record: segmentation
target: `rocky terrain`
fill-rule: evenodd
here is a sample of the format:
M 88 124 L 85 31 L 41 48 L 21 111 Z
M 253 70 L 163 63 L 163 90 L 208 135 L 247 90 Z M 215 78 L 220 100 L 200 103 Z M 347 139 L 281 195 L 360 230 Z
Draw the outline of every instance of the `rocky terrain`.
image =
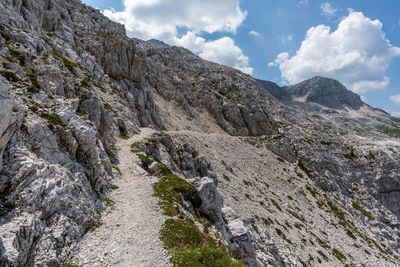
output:
M 258 81 L 240 71 L 203 60 L 184 48 L 171 47 L 155 40 L 147 42 L 127 37 L 123 26 L 109 20 L 98 11 L 75 0 L 0 0 L 0 266 L 128 266 L 175 265 L 204 262 L 210 259 L 223 266 L 398 266 L 400 262 L 400 181 L 400 120 L 368 105 L 338 82 L 327 78 L 315 77 L 299 84 L 282 88 L 272 82 Z M 146 136 L 148 126 L 156 134 Z M 156 208 L 157 197 L 161 207 Z

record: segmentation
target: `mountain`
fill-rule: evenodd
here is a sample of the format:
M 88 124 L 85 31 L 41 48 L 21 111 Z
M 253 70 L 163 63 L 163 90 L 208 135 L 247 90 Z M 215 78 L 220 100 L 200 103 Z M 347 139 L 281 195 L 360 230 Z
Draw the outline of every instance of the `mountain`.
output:
M 308 102 L 316 103 L 329 108 L 336 109 L 343 109 L 347 107 L 351 109 L 356 110 L 360 109 L 363 103 L 359 95 L 356 94 L 346 88 L 339 82 L 335 80 L 317 76 L 302 82 L 298 84 L 286 87 L 286 90 L 295 100 L 299 99 L 303 99 Z
M 260 84 L 276 98 L 284 102 L 313 103 L 332 109 L 337 109 L 342 110 L 346 108 L 355 110 L 359 110 L 364 104 L 359 95 L 356 94 L 346 88 L 339 82 L 335 80 L 318 76 L 312 78 L 291 86 L 280 87 L 272 82 L 258 80 Z
M 147 40 L 147 44 L 148 43 L 155 45 L 156 45 L 164 47 L 168 47 L 169 45 L 162 41 L 155 39 L 149 39 L 151 40 Z
M 316 77 L 297 85 L 281 88 L 272 82 L 258 81 L 238 70 L 203 60 L 186 49 L 127 37 L 123 26 L 110 20 L 97 10 L 74 0 L 0 0 L 0 266 L 350 266 L 398 266 L 400 262 L 399 180 L 400 164 L 400 120 L 360 102 L 360 98 L 333 80 Z

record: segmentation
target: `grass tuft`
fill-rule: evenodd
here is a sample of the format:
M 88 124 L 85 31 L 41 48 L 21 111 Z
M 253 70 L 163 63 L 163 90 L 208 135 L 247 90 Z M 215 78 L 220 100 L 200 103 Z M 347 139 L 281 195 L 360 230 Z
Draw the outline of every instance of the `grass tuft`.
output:
M 174 266 L 181 267 L 237 267 L 242 266 L 241 263 L 231 257 L 221 245 L 217 244 L 215 240 L 203 233 L 199 231 L 194 222 L 188 219 L 168 219 L 164 224 L 160 234 L 161 239 L 164 243 L 168 251 L 172 254 Z
M 47 120 L 50 124 L 54 125 L 58 125 L 63 127 L 67 126 L 66 125 L 57 114 L 48 112 L 46 112 L 41 115 L 42 117 L 43 118 Z
M 369 219 L 367 220 L 373 221 L 375 220 L 375 216 L 373 214 L 366 210 L 361 206 L 357 203 L 353 202 L 352 205 L 353 209 L 354 209 L 360 212 L 366 217 Z

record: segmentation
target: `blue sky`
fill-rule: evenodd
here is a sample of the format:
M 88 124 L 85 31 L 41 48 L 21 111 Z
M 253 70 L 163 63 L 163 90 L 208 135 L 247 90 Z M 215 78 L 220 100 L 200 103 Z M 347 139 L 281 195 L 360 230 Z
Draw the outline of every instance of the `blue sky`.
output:
M 119 0 L 83 0 L 87 4 L 100 9 L 109 17 L 126 25 L 129 36 L 145 39 L 156 38 L 171 44 L 184 46 L 206 59 L 235 67 L 251 74 L 257 78 L 271 80 L 280 84 L 290 84 L 317 74 L 338 79 L 350 89 L 362 95 L 368 104 L 382 108 L 394 114 L 400 115 L 400 47 L 400 15 L 400 1 L 394 0 L 369 1 L 361 0 L 322 1 L 318 0 L 276 0 L 272 1 L 256 0 L 185 0 L 184 2 L 176 0 L 125 0 L 125 5 Z M 308 45 L 302 46 L 304 40 Z M 313 27 L 314 31 L 307 33 Z

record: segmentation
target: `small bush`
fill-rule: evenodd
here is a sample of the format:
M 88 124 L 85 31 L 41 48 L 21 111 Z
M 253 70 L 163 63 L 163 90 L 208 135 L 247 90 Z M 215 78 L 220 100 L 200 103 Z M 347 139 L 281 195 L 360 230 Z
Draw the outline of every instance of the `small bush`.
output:
M 119 137 L 124 140 L 128 140 L 129 138 L 129 136 L 125 134 L 124 135 L 120 135 Z
M 130 149 L 132 153 L 139 153 L 141 151 L 139 147 L 140 146 L 140 142 L 135 142 L 133 143 L 132 143 L 130 147 L 132 149 Z
M 183 179 L 176 175 L 171 172 L 163 163 L 159 163 L 160 167 L 159 168 L 160 174 L 159 181 L 155 183 L 154 187 L 155 195 L 160 198 L 164 211 L 166 215 L 173 216 L 177 214 L 177 210 L 173 203 L 176 203 L 182 205 L 184 200 L 191 202 L 191 203 L 196 210 L 201 206 L 201 200 L 199 196 L 195 187 Z
M 114 165 L 112 165 L 112 168 L 118 172 L 118 174 L 122 176 L 122 173 L 119 167 L 120 166 Z
M 346 259 L 347 259 L 343 253 L 338 250 L 334 248 L 332 251 L 332 253 L 336 258 L 342 262 L 346 261 Z
M 222 246 L 218 245 L 212 238 L 200 232 L 194 223 L 188 219 L 168 219 L 164 224 L 160 234 L 161 239 L 173 257 L 173 265 L 179 267 L 237 267 L 242 266 L 239 262 L 231 257 Z
M 278 203 L 273 199 L 271 199 L 272 204 L 280 211 L 282 212 L 282 210 Z
M 29 86 L 28 90 L 34 93 L 39 91 L 40 87 L 39 83 L 38 82 L 38 77 L 34 70 L 30 68 L 26 68 L 25 71 L 26 75 L 30 78 L 31 82 L 31 86 Z
M 49 122 L 50 124 L 57 125 L 64 127 L 66 126 L 65 124 L 57 114 L 48 112 L 46 112 L 41 115 L 41 116 Z
M 4 69 L 0 69 L 0 75 L 4 77 L 9 81 L 15 83 L 21 81 L 21 80 L 14 72 Z
M 354 209 L 360 212 L 366 217 L 369 218 L 367 219 L 373 221 L 375 220 L 375 216 L 373 214 L 366 210 L 361 206 L 357 203 L 353 202 L 352 205 L 353 209 Z
M 104 200 L 106 207 L 111 207 L 115 205 L 115 201 L 110 198 L 111 197 L 106 197 Z
M 80 67 L 78 66 L 80 65 L 75 62 L 54 52 L 50 54 L 56 59 L 63 62 L 64 66 L 69 70 L 72 72 L 75 67 Z

